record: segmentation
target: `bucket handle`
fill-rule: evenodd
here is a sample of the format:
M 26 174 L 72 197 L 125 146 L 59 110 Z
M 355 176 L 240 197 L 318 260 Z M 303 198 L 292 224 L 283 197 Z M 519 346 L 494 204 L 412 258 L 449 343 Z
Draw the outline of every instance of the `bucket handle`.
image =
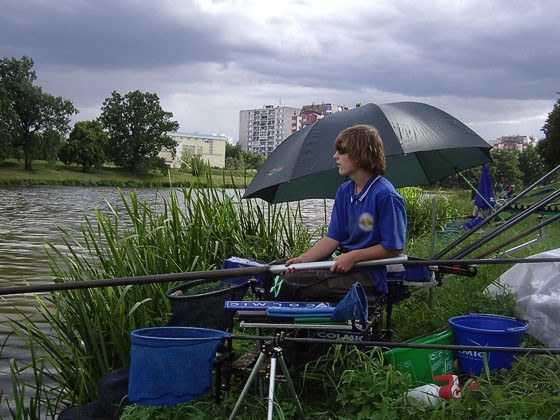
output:
M 516 317 L 511 317 L 503 315 L 490 314 L 482 313 L 469 313 L 469 315 L 478 316 L 476 315 L 483 316 L 488 316 L 506 318 L 506 319 L 515 320 L 524 323 L 525 325 L 521 327 L 516 327 L 508 328 L 507 331 L 514 331 L 525 328 L 529 323 L 529 321 L 527 320 Z
M 509 332 L 524 331 L 526 327 L 527 323 L 524 326 L 516 327 L 507 328 L 506 331 Z

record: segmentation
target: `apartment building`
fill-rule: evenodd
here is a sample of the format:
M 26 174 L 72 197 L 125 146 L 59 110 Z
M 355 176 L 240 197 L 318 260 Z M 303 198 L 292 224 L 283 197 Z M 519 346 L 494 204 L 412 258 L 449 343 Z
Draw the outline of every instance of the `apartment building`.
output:
M 522 152 L 531 146 L 537 146 L 538 140 L 532 136 L 512 135 L 510 136 L 503 136 L 496 140 L 493 144 L 493 148 L 499 150 L 503 150 L 512 151 L 516 150 Z
M 304 105 L 301 110 L 300 114 L 301 120 L 301 129 L 308 125 L 313 124 L 322 118 L 335 112 L 344 111 L 350 108 L 347 106 L 341 106 L 329 103 L 324 103 L 316 104 L 314 103 L 310 105 Z
M 225 167 L 226 144 L 229 140 L 230 144 L 232 139 L 224 135 L 176 132 L 166 133 L 178 143 L 175 150 L 176 154 L 174 160 L 170 150 L 162 150 L 158 155 L 164 158 L 167 164 L 174 168 L 181 168 L 181 158 L 185 151 L 189 150 L 193 155 L 197 155 L 201 157 L 205 163 L 207 163 L 212 167 L 221 168 Z
M 297 131 L 301 128 L 300 117 L 300 109 L 296 108 L 283 106 L 265 105 L 263 108 L 250 110 L 240 110 L 239 137 L 239 143 L 242 149 L 251 152 L 269 156 L 278 145 L 293 133 Z

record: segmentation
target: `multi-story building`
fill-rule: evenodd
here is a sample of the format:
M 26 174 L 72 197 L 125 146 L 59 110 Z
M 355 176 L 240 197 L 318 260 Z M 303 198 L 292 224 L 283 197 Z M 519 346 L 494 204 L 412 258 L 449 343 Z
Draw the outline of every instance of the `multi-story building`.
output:
M 239 137 L 239 143 L 242 149 L 251 152 L 269 156 L 278 145 L 293 133 L 297 131 L 301 128 L 300 119 L 300 109 L 291 107 L 281 106 L 265 105 L 262 109 L 244 110 L 240 110 Z
M 493 144 L 493 149 L 512 151 L 517 150 L 522 152 L 530 146 L 537 146 L 538 141 L 535 137 L 531 136 L 511 135 L 513 136 L 503 136 L 496 140 Z
M 204 162 L 209 164 L 211 167 L 224 168 L 225 165 L 226 144 L 229 140 L 230 144 L 232 139 L 224 135 L 176 132 L 166 133 L 177 142 L 175 158 L 173 160 L 171 151 L 165 149 L 160 152 L 159 156 L 164 158 L 167 164 L 174 168 L 180 168 L 182 163 L 181 159 L 187 150 L 193 155 L 197 155 L 201 157 Z
M 313 124 L 323 117 L 339 111 L 347 110 L 350 108 L 347 106 L 340 106 L 328 103 L 323 103 L 319 104 L 304 105 L 301 110 L 300 114 L 301 118 L 301 129 L 308 125 Z

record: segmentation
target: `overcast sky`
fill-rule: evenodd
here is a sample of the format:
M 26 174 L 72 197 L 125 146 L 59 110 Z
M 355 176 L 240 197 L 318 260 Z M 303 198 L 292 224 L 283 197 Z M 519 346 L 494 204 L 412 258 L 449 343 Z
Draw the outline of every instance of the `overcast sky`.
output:
M 267 104 L 300 107 L 306 104 L 326 102 L 353 107 L 358 102 L 386 103 L 404 101 L 424 102 L 440 108 L 458 118 L 488 141 L 507 135 L 516 134 L 543 137 L 542 126 L 557 100 L 560 86 L 560 3 L 556 0 L 260 0 L 0 0 L 0 56 L 21 58 L 24 54 L 34 60 L 39 84 L 46 92 L 71 100 L 80 111 L 77 121 L 99 117 L 101 104 L 115 90 L 123 94 L 135 90 L 157 93 L 164 110 L 172 112 L 182 132 L 223 133 L 238 140 L 240 110 L 259 108 Z

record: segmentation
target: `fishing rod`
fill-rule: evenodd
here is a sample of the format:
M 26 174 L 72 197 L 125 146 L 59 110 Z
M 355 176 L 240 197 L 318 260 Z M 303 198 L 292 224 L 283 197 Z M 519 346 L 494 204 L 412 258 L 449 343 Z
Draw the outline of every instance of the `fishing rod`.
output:
M 552 170 L 536 181 L 520 193 L 514 197 L 505 204 L 497 209 L 488 217 L 482 220 L 482 222 L 474 227 L 475 228 L 469 230 L 464 234 L 434 256 L 434 258 L 441 258 L 476 232 L 491 222 L 515 203 L 525 196 L 537 186 L 560 170 L 560 164 Z
M 558 214 L 549 219 L 546 219 L 540 222 L 536 225 L 496 245 L 488 250 L 476 255 L 474 258 L 478 259 L 483 258 L 494 253 L 498 251 L 504 247 L 534 232 L 541 229 L 549 224 L 553 223 L 559 219 L 560 219 L 560 214 Z
M 230 268 L 213 270 L 178 273 L 104 279 L 76 281 L 68 282 L 6 287 L 0 288 L 0 295 L 61 291 L 117 286 L 136 285 L 185 281 L 203 279 L 218 279 L 236 277 L 248 277 L 262 275 L 269 273 L 274 274 L 278 274 L 286 271 L 286 266 L 282 264 L 278 265 L 266 265 L 255 267 Z M 355 264 L 357 268 L 370 266 L 402 263 L 407 261 L 407 257 L 403 256 L 389 259 L 366 261 Z M 335 262 L 331 261 L 322 261 L 320 262 L 302 263 L 290 265 L 297 270 L 328 269 Z
M 535 354 L 548 355 L 560 355 L 560 348 L 554 348 L 550 349 L 544 348 L 487 346 L 467 345 L 429 344 L 405 342 L 400 342 L 371 341 L 365 340 L 360 341 L 354 340 L 343 340 L 312 338 L 307 338 L 289 337 L 285 336 L 280 338 L 281 341 L 301 343 L 326 344 L 354 345 L 362 347 L 406 348 L 417 349 L 443 350 L 462 351 L 490 352 L 509 353 Z M 235 339 L 259 341 L 266 341 L 277 340 L 279 337 L 265 336 L 241 335 L 232 334 L 229 338 Z
M 4 287 L 0 288 L 0 296 L 27 293 L 36 293 L 108 287 L 185 281 L 203 279 L 220 279 L 234 277 L 248 277 L 269 274 L 282 274 L 286 269 L 286 265 L 280 264 L 278 265 L 265 265 L 257 267 L 251 267 L 220 269 L 215 270 L 141 276 L 53 283 Z M 474 269 L 467 266 L 493 264 L 504 264 L 543 263 L 560 262 L 560 257 L 538 258 L 539 257 L 496 259 L 460 259 L 440 260 L 415 258 L 404 255 L 399 257 L 359 262 L 355 266 L 355 270 L 363 270 L 369 267 L 385 265 L 424 266 L 433 267 L 436 271 L 438 267 L 447 268 L 464 268 L 470 271 Z M 319 262 L 301 263 L 290 265 L 297 270 L 329 270 L 335 261 L 321 261 Z
M 455 254 L 452 258 L 462 258 L 469 254 L 503 233 L 509 230 L 511 227 L 524 220 L 530 215 L 536 212 L 543 207 L 559 198 L 560 198 L 560 190 L 558 190 L 535 203 L 493 231 L 466 247 L 461 251 Z

